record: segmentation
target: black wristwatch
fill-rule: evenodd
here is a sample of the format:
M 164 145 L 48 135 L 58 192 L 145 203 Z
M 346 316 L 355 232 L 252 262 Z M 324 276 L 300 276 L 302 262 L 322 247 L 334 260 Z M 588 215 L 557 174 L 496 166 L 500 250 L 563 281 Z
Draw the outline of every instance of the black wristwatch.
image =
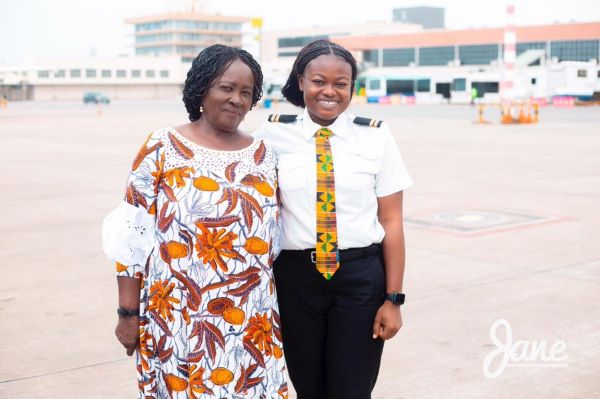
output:
M 119 307 L 117 310 L 119 317 L 135 317 L 139 316 L 139 309 L 127 309 Z
M 391 301 L 392 303 L 396 305 L 400 305 L 404 304 L 405 300 L 405 294 L 397 292 L 393 292 L 391 293 L 385 293 L 384 295 L 384 299 L 387 300 Z

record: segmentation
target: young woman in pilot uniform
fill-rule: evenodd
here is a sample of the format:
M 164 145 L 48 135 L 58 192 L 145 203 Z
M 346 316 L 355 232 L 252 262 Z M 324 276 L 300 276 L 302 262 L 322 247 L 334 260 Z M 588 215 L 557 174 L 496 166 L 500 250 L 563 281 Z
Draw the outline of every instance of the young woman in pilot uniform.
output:
M 402 291 L 405 257 L 402 208 L 403 192 L 412 182 L 388 127 L 384 122 L 347 114 L 357 73 L 356 62 L 347 49 L 326 40 L 319 40 L 304 47 L 298 55 L 282 93 L 288 101 L 305 109 L 300 115 L 272 115 L 255 134 L 271 143 L 278 159 L 277 163 L 282 227 L 281 252 L 273 264 L 280 309 L 284 351 L 290 377 L 299 399 L 369 399 L 378 373 L 384 341 L 393 337 L 402 325 L 400 306 L 405 300 Z

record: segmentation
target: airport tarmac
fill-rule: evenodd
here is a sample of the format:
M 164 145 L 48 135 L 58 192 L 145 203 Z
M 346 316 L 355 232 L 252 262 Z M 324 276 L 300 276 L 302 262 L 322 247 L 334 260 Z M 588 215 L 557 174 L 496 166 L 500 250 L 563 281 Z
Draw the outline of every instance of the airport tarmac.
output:
M 490 124 L 475 124 L 478 109 L 468 106 L 352 105 L 351 107 L 354 114 L 385 120 L 390 125 L 415 183 L 405 194 L 405 222 L 407 249 L 405 288 L 407 301 L 403 308 L 404 325 L 397 337 L 386 343 L 380 374 L 373 399 L 583 399 L 600 398 L 600 206 L 600 107 L 563 108 L 542 107 L 538 125 L 499 125 L 499 109 L 489 108 L 484 113 Z M 0 398 L 123 399 L 137 397 L 134 362 L 114 338 L 117 298 L 114 268 L 101 252 L 101 219 L 120 202 L 130 163 L 148 133 L 155 128 L 181 124 L 187 119 L 182 102 L 174 101 L 118 101 L 99 109 L 76 102 L 36 102 L 10 103 L 7 109 L 0 109 L 0 165 L 3 172 L 0 202 Z M 251 132 L 271 113 L 299 113 L 288 104 L 276 104 L 269 110 L 257 108 L 247 115 L 243 128 Z M 504 366 L 498 347 L 506 344 L 509 329 L 513 355 Z M 494 356 L 489 368 L 483 364 Z

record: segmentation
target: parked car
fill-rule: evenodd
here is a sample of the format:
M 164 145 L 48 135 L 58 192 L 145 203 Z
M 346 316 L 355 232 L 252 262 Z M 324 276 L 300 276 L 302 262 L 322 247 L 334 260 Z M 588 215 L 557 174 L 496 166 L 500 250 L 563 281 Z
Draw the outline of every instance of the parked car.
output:
M 98 104 L 99 103 L 109 104 L 110 100 L 108 96 L 101 92 L 86 92 L 85 94 L 84 92 L 83 100 L 85 104 L 92 103 Z

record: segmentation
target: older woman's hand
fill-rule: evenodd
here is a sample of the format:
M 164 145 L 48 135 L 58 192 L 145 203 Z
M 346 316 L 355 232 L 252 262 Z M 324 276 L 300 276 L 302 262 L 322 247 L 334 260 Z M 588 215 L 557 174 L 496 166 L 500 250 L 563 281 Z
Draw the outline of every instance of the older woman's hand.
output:
M 128 356 L 132 356 L 135 350 L 138 346 L 139 340 L 139 317 L 119 317 L 119 319 L 115 330 L 115 334 L 120 343 L 126 348 L 126 352 Z

